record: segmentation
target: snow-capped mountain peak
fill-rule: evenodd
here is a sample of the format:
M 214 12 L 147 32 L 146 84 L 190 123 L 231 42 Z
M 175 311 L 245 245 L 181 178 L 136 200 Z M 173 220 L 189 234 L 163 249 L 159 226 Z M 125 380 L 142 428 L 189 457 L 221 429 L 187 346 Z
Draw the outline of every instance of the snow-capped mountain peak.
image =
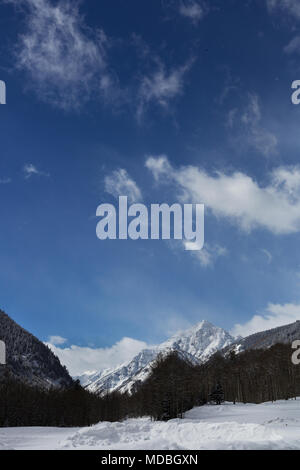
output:
M 129 392 L 139 383 L 145 380 L 151 371 L 151 366 L 159 354 L 166 354 L 171 351 L 177 351 L 184 358 L 195 363 L 199 363 L 208 360 L 211 355 L 229 345 L 234 341 L 233 337 L 223 329 L 215 326 L 206 320 L 200 322 L 188 329 L 177 333 L 170 338 L 159 345 L 151 349 L 144 349 L 131 360 L 111 370 L 106 370 L 91 374 L 78 377 L 81 381 L 82 385 L 91 391 L 102 394 L 110 391 L 117 390 L 123 392 L 127 391 Z
M 164 349 L 168 348 L 174 350 L 181 350 L 195 357 L 201 361 L 205 361 L 218 350 L 232 343 L 233 337 L 223 329 L 215 326 L 206 320 L 203 320 L 187 330 L 179 332 L 160 345 L 160 349 Z

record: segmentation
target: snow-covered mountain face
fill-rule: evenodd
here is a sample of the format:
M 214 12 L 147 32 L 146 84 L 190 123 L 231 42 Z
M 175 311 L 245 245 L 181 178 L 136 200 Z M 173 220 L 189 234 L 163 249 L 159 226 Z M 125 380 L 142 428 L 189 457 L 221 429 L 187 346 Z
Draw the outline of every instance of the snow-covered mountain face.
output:
M 108 369 L 99 372 L 89 377 L 87 381 L 85 379 L 85 386 L 89 391 L 97 393 L 104 394 L 108 392 L 117 390 L 122 391 L 130 390 L 138 380 L 144 380 L 150 371 L 150 366 L 157 356 L 158 352 L 156 349 L 144 349 L 130 361 L 121 365 L 114 369 Z M 84 383 L 81 378 L 82 386 Z
M 251 349 L 266 349 L 278 343 L 288 344 L 300 338 L 300 320 L 297 320 L 296 322 L 271 329 L 252 334 L 244 338 L 240 338 L 235 340 L 230 346 L 225 348 L 222 354 L 227 354 L 231 351 L 238 353 Z
M 207 321 L 202 321 L 191 328 L 182 332 L 178 333 L 162 344 L 158 347 L 162 350 L 166 349 L 182 351 L 197 359 L 200 362 L 204 362 L 213 354 L 217 351 L 227 346 L 233 342 L 234 338 L 227 332 L 221 328 L 213 325 Z
M 209 359 L 209 357 L 217 351 L 224 348 L 232 343 L 234 339 L 231 335 L 221 328 L 217 327 L 206 321 L 202 321 L 193 327 L 177 334 L 153 349 L 146 349 L 142 351 L 130 361 L 121 365 L 115 369 L 102 371 L 91 374 L 84 374 L 79 378 L 83 386 L 92 392 L 100 394 L 104 394 L 109 391 L 132 392 L 136 386 L 147 378 L 151 370 L 151 367 L 159 354 L 165 355 L 172 351 L 177 351 L 182 358 L 194 363 L 200 363 Z

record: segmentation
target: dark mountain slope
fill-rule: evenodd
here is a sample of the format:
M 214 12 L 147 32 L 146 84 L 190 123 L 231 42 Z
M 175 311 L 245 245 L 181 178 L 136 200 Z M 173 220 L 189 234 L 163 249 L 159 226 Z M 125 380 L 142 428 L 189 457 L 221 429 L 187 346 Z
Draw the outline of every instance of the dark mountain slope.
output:
M 287 344 L 291 343 L 295 340 L 300 340 L 300 320 L 297 320 L 296 322 L 286 325 L 256 333 L 251 335 L 244 338 L 239 339 L 227 347 L 223 349 L 223 353 L 233 350 L 238 353 L 239 352 L 246 351 L 252 349 L 266 349 L 278 343 Z
M 58 387 L 68 387 L 72 385 L 73 381 L 65 367 L 61 365 L 59 360 L 47 346 L 12 320 L 6 313 L 0 310 L 0 340 L 4 341 L 6 346 L 6 365 L 0 365 L 0 381 L 7 375 L 29 385 L 36 386 L 43 388 Z

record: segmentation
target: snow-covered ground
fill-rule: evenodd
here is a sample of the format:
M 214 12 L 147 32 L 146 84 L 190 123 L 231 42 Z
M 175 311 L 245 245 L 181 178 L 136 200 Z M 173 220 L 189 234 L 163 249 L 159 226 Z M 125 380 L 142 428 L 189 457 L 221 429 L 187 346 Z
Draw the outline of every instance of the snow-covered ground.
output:
M 111 423 L 103 422 L 88 428 L 39 428 L 35 427 L 21 428 L 0 428 L 0 449 L 97 449 L 101 450 L 126 449 L 162 450 L 205 449 L 300 449 L 300 397 L 296 400 L 282 401 L 257 405 L 251 404 L 234 404 L 227 403 L 220 406 L 206 406 L 195 408 L 187 412 L 184 419 L 177 419 L 166 422 L 151 422 L 149 418 L 129 419 L 123 422 Z

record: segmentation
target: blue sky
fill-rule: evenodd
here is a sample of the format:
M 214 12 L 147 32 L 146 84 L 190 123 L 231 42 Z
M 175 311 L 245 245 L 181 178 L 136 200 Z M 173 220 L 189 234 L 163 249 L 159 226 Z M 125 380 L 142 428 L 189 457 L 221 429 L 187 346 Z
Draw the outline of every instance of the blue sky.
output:
M 8 104 L 0 106 L 1 135 L 0 182 L 1 203 L 0 260 L 2 268 L 0 274 L 1 307 L 19 323 L 43 340 L 48 341 L 74 373 L 96 366 L 108 367 L 128 358 L 142 347 L 160 342 L 176 331 L 206 319 L 236 334 L 247 334 L 300 319 L 300 191 L 299 140 L 300 108 L 291 103 L 291 83 L 300 78 L 300 6 L 297 0 L 211 0 L 95 1 L 6 0 L 0 3 L 0 79 L 6 82 Z M 120 193 L 145 204 L 168 202 L 193 202 L 205 204 L 205 247 L 200 252 L 186 252 L 180 244 L 163 241 L 99 240 L 96 236 L 96 207 L 103 202 L 115 204 Z

